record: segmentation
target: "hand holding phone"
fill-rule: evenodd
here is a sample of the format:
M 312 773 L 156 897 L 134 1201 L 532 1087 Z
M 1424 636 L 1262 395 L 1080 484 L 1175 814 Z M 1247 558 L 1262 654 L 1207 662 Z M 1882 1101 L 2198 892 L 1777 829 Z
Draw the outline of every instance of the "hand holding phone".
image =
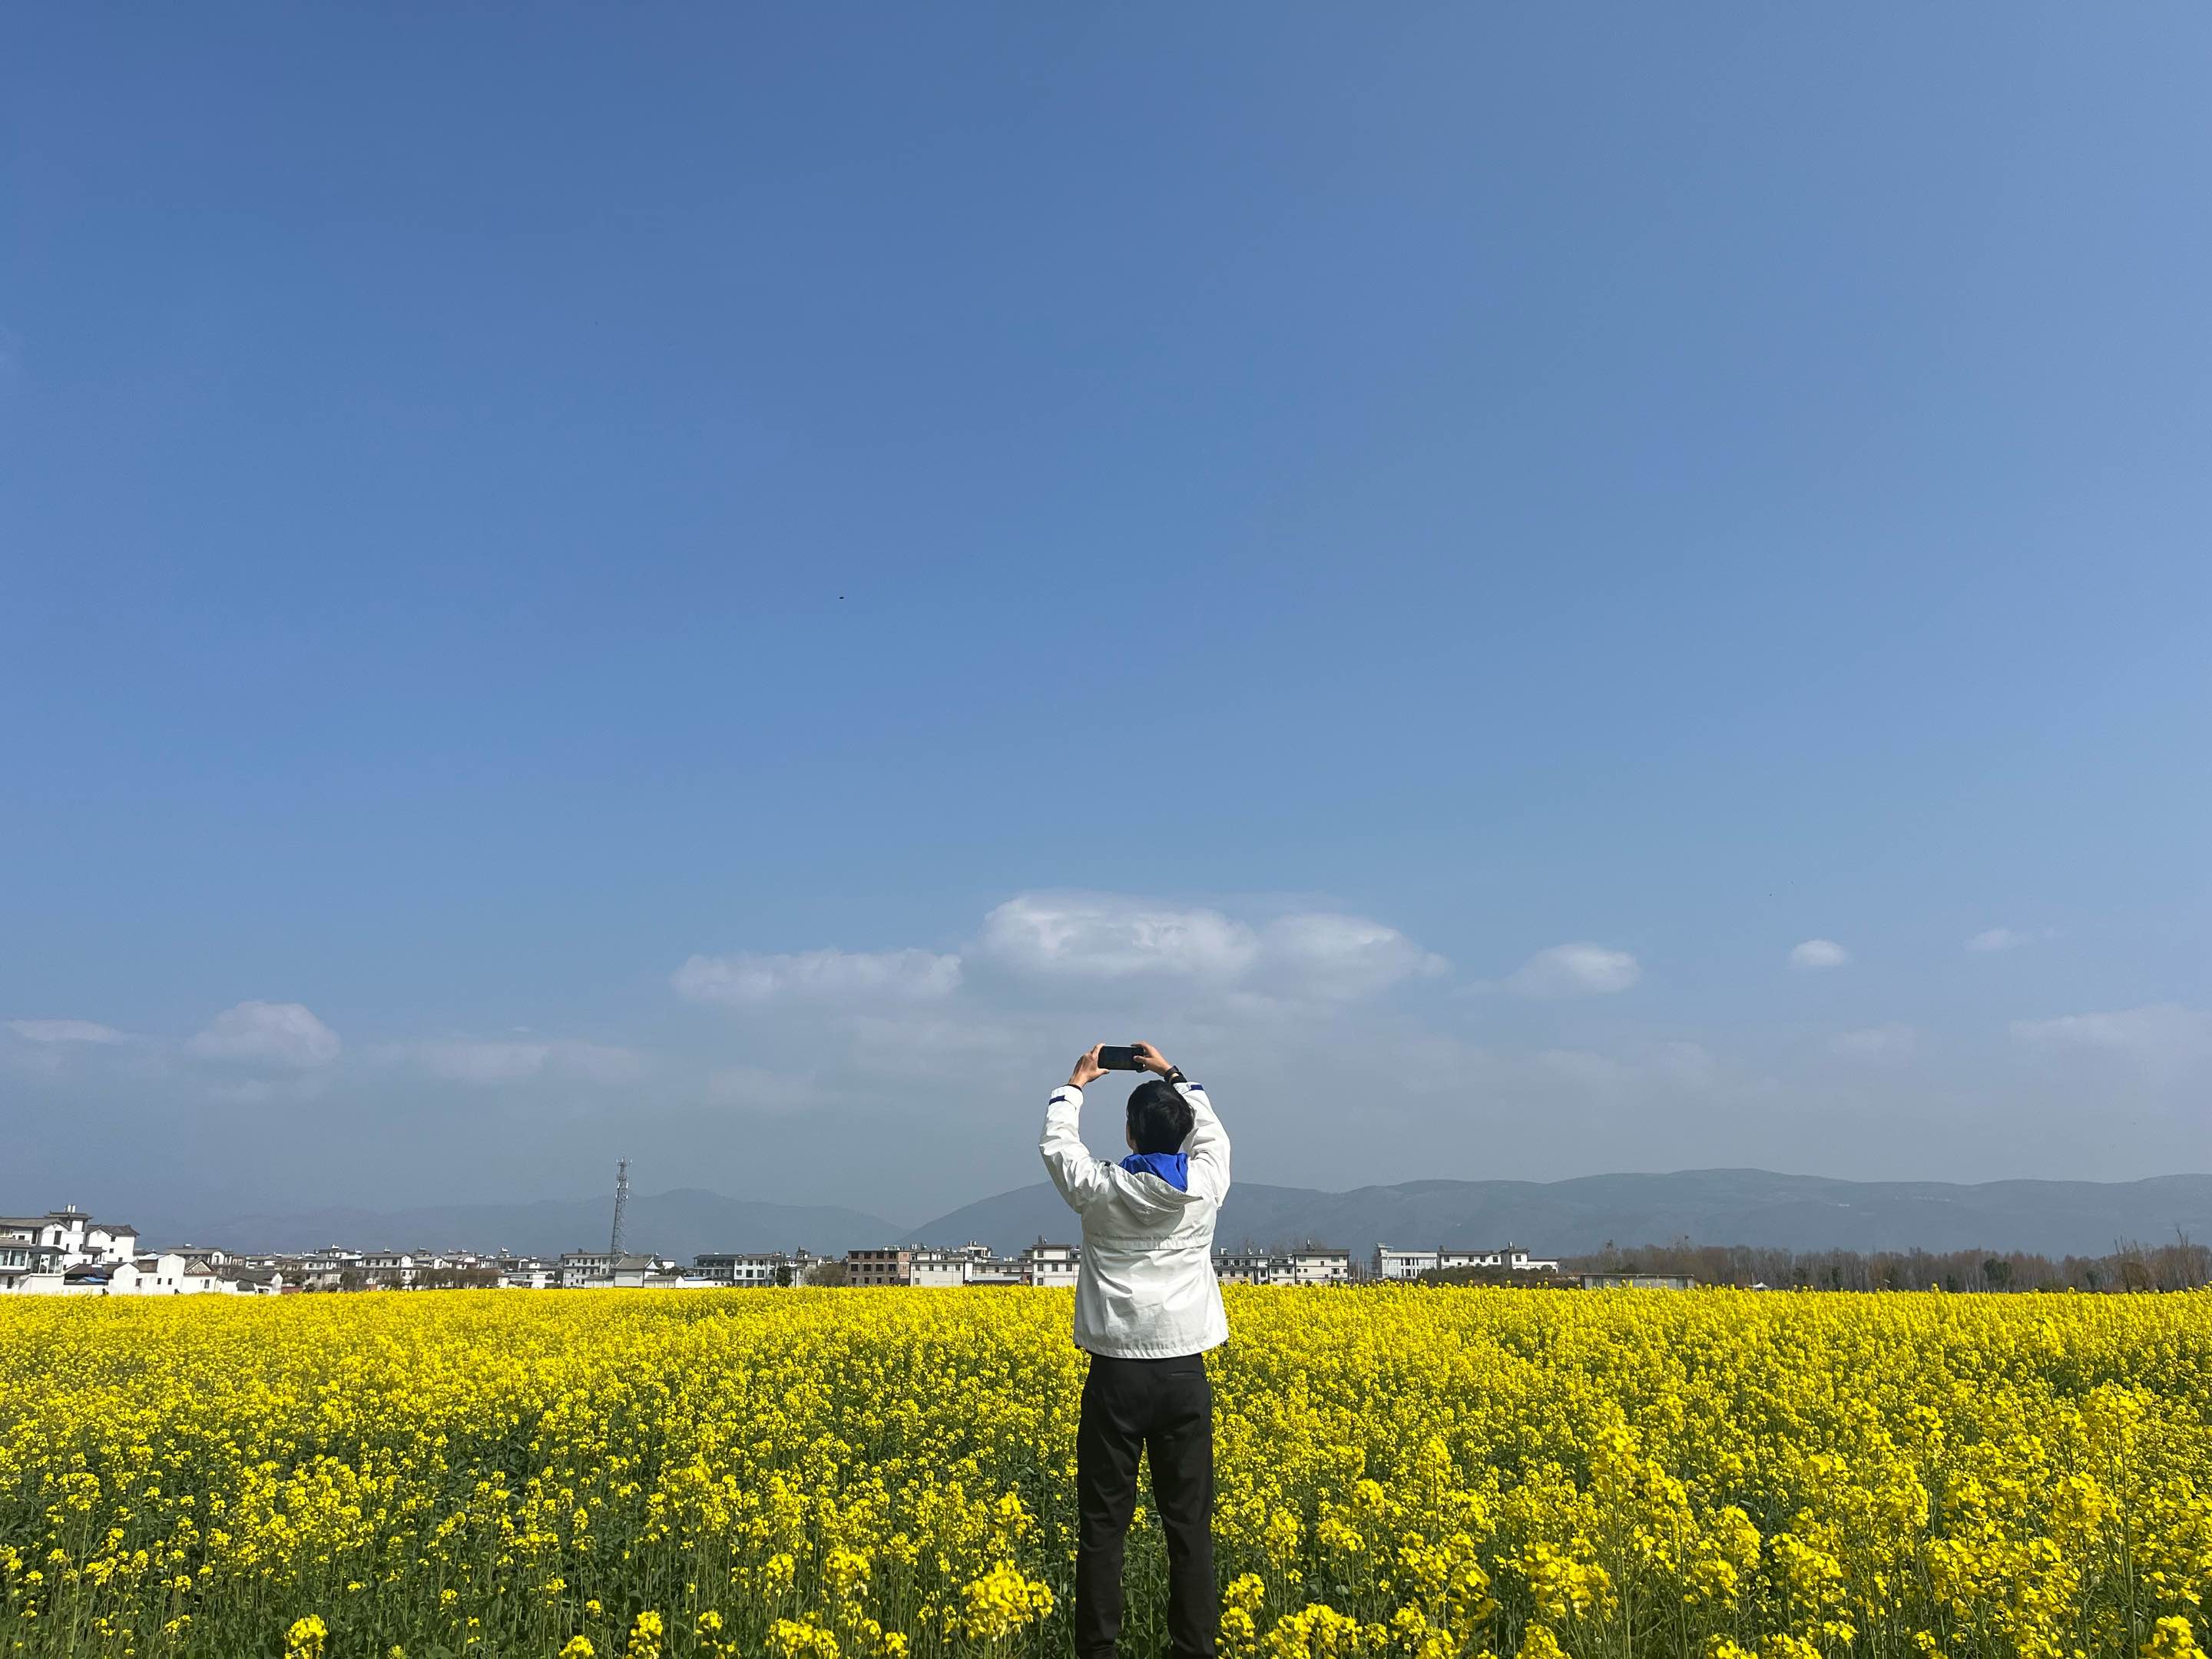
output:
M 1070 1078 L 1070 1085 L 1080 1089 L 1109 1071 L 1152 1072 L 1165 1077 L 1176 1075 L 1157 1048 L 1148 1044 L 1140 1043 L 1121 1046 L 1098 1044 L 1079 1057 Z

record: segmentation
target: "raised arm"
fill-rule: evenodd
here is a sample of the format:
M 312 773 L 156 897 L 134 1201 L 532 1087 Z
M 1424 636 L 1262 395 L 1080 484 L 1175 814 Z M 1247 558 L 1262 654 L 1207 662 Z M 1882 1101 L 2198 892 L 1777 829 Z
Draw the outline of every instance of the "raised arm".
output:
M 1188 1081 L 1152 1043 L 1133 1044 L 1140 1066 L 1170 1081 L 1193 1108 L 1194 1124 L 1181 1149 L 1188 1156 L 1189 1190 L 1205 1194 L 1218 1205 L 1231 1187 L 1229 1139 L 1202 1086 Z
M 1231 1186 L 1231 1142 L 1202 1086 L 1185 1080 L 1176 1086 L 1194 1109 L 1194 1126 L 1182 1147 L 1188 1158 L 1189 1190 L 1203 1193 L 1218 1206 Z
M 1080 1213 L 1109 1188 L 1105 1164 L 1089 1154 L 1079 1137 L 1079 1113 L 1083 1100 L 1083 1085 L 1103 1073 L 1097 1063 L 1097 1050 L 1095 1047 L 1079 1060 L 1069 1083 L 1054 1090 L 1049 1097 L 1039 1150 L 1053 1182 L 1065 1200 Z

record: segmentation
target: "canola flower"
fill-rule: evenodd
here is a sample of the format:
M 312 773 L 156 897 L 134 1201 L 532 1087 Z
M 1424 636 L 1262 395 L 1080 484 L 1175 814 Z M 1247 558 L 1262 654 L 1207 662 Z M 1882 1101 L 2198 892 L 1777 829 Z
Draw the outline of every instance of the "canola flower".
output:
M 0 1655 L 286 1659 L 936 1659 L 1066 1653 L 1072 1601 L 1073 1437 L 1082 1368 L 1063 1291 L 433 1293 L 233 1301 L 20 1301 L 0 1304 Z M 1231 1289 L 1231 1346 L 1210 1358 L 1216 1384 L 1224 1659 L 2202 1659 L 2212 1565 L 2212 1298 Z M 1130 1545 L 1129 1653 L 1164 1654 L 1164 1547 L 1141 1509 Z

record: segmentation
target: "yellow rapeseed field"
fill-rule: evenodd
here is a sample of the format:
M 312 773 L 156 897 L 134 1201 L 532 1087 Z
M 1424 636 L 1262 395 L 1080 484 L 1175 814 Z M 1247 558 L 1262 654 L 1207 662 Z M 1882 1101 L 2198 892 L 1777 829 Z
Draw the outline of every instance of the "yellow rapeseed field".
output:
M 0 1305 L 0 1655 L 389 1656 L 745 1656 L 747 1659 L 906 1659 L 1067 1651 L 1074 1428 L 1081 1370 L 1064 1292 L 824 1291 L 400 1293 L 263 1300 L 17 1301 Z M 1216 1355 L 1224 1654 L 1233 1659 L 1478 1656 L 2195 1656 L 2212 1567 L 2212 1301 L 2203 1296 L 1992 1297 L 1401 1290 L 1231 1291 L 1231 1346 Z M 1161 1653 L 1162 1549 L 1141 1516 L 1131 1552 L 1133 1655 Z

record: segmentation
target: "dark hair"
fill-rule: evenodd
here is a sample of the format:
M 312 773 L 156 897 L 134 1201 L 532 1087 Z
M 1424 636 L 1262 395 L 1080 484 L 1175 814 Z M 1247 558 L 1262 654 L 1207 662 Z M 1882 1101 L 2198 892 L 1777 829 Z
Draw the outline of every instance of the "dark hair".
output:
M 1194 1127 L 1194 1114 L 1190 1103 L 1172 1084 L 1156 1078 L 1139 1085 L 1129 1095 L 1127 1109 L 1127 1129 L 1136 1151 L 1144 1153 L 1170 1153 L 1179 1151 Z

